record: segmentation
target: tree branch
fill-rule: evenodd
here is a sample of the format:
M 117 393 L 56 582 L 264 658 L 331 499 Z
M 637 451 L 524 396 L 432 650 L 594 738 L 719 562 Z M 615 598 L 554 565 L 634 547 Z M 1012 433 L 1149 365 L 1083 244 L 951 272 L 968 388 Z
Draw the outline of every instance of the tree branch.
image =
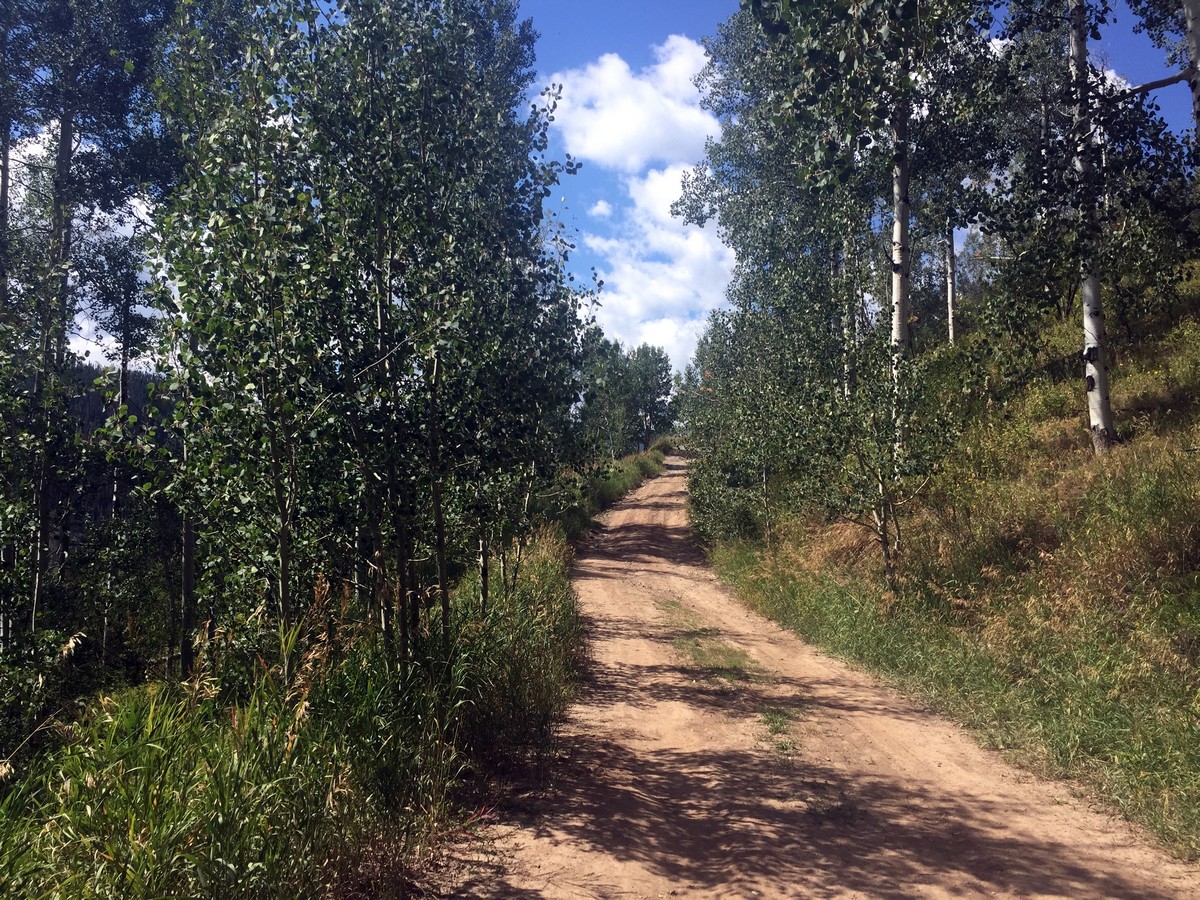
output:
M 1175 74 L 1131 88 L 1116 94 L 1111 98 L 1118 101 L 1166 87 L 1185 81 L 1190 81 L 1196 74 L 1196 67 L 1189 66 L 1183 70 Z

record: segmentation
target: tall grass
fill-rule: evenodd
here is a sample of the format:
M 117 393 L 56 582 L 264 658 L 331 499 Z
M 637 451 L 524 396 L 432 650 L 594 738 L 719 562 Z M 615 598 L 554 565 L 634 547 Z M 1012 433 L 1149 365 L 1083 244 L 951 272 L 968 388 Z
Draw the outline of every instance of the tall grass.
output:
M 345 618 L 329 629 L 330 606 L 320 601 L 295 631 L 273 637 L 290 665 L 272 667 L 242 646 L 214 647 L 215 671 L 186 685 L 158 684 L 98 697 L 76 721 L 57 724 L 59 749 L 44 753 L 20 771 L 0 765 L 0 895 L 31 898 L 136 897 L 272 898 L 401 896 L 412 864 L 455 814 L 455 792 L 467 770 L 486 775 L 497 763 L 546 743 L 572 694 L 582 638 L 575 598 L 569 583 L 569 547 L 560 525 L 538 529 L 521 552 L 519 571 L 507 584 L 494 567 L 484 608 L 477 574 L 467 574 L 454 590 L 453 647 L 448 667 L 438 633 L 416 635 L 410 660 L 391 659 L 374 627 Z M 582 482 L 575 505 L 589 517 L 663 468 L 663 452 L 652 451 L 621 460 Z
M 289 677 L 265 666 L 246 697 L 222 689 L 216 680 L 138 688 L 98 698 L 78 721 L 65 725 L 61 750 L 43 755 L 26 771 L 9 774 L 0 799 L 0 894 L 17 897 L 289 897 L 398 895 L 404 888 L 407 865 L 449 815 L 457 777 L 469 766 L 486 767 L 489 761 L 544 738 L 569 697 L 579 632 L 565 540 L 556 530 L 545 529 L 531 542 L 519 577 L 507 592 L 497 586 L 487 613 L 481 616 L 469 582 L 458 589 L 454 662 L 447 673 L 430 642 L 406 668 L 386 656 L 381 642 L 365 630 L 337 645 L 314 640 Z
M 458 679 L 462 685 L 458 742 L 474 761 L 486 763 L 529 742 L 542 746 L 571 700 L 582 647 L 582 630 L 575 599 L 569 582 L 568 549 L 561 529 L 546 527 L 533 539 L 521 562 L 520 590 L 505 593 L 495 574 L 486 613 L 458 617 L 463 624 L 459 641 L 463 651 L 455 656 L 462 671 Z M 477 573 L 460 585 L 459 596 L 466 602 L 477 594 Z
M 319 883 L 321 864 L 343 835 L 348 770 L 314 727 L 304 727 L 268 682 L 241 708 L 222 708 L 207 684 L 184 688 L 162 685 L 101 698 L 75 726 L 65 748 L 38 761 L 23 783 L 9 794 L 0 847 L 24 846 L 22 854 L 4 859 L 6 889 L 12 896 L 133 897 L 198 896 L 261 897 L 282 895 L 292 885 Z
M 793 523 L 790 539 L 773 551 L 734 542 L 714 548 L 713 561 L 749 603 L 833 651 L 893 678 L 979 730 L 987 743 L 1007 749 L 1046 773 L 1078 778 L 1130 816 L 1148 825 L 1182 856 L 1200 857 L 1200 503 L 1200 324 L 1184 318 L 1156 340 L 1124 348 L 1114 382 L 1114 402 L 1124 441 L 1103 459 L 1093 457 L 1077 384 L 1051 373 L 1033 379 L 1007 404 L 973 421 L 941 473 L 908 518 L 902 572 L 893 591 L 882 582 L 871 537 L 850 527 L 811 520 Z

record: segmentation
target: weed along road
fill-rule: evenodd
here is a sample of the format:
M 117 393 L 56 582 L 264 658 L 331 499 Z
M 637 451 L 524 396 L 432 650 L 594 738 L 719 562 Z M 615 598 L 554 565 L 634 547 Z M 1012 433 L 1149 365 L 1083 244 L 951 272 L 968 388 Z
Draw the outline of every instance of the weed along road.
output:
M 469 850 L 454 896 L 578 898 L 729 897 L 993 897 L 1144 898 L 1200 896 L 1200 871 L 1174 860 L 1121 820 L 1074 797 L 1069 785 L 1042 781 L 1011 767 L 955 726 L 873 680 L 816 651 L 768 621 L 743 609 L 716 580 L 690 536 L 685 509 L 685 465 L 673 457 L 664 475 L 649 482 L 614 509 L 578 555 L 574 578 L 590 628 L 592 660 L 584 687 L 561 736 L 559 755 L 540 784 L 523 792 L 485 829 L 486 847 Z

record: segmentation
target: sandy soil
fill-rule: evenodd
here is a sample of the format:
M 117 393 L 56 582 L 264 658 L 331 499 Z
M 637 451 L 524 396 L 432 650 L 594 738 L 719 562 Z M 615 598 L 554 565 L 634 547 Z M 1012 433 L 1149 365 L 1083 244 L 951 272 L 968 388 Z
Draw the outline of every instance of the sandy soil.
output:
M 562 733 L 560 754 L 537 784 L 520 785 L 474 842 L 461 847 L 451 864 L 459 883 L 450 896 L 538 898 L 758 897 L 1200 897 L 1200 871 L 1173 860 L 1127 824 L 1075 797 L 1068 786 L 1042 781 L 1011 767 L 996 753 L 981 749 L 959 728 L 739 606 L 711 573 L 688 532 L 683 461 L 671 459 L 665 475 L 646 484 L 617 508 L 578 554 L 574 579 L 590 629 L 594 660 L 585 687 Z M 720 674 L 683 651 L 695 640 L 739 648 L 744 664 Z M 777 733 L 770 733 L 763 711 L 772 709 Z

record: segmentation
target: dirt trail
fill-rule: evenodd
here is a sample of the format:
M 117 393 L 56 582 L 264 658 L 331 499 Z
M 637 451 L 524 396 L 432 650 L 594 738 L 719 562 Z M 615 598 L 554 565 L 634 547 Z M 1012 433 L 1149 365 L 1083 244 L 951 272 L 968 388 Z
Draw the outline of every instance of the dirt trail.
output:
M 740 607 L 716 580 L 688 533 L 683 461 L 671 458 L 665 475 L 646 484 L 609 514 L 603 527 L 578 554 L 575 582 L 590 629 L 595 664 L 561 737 L 562 750 L 548 782 L 517 797 L 485 831 L 488 847 L 463 853 L 464 879 L 452 896 L 540 898 L 752 897 L 1060 897 L 1147 898 L 1200 896 L 1200 871 L 1170 859 L 1127 824 L 1074 798 L 1065 785 L 1040 781 L 1005 764 L 998 754 L 981 749 L 955 726 Z

